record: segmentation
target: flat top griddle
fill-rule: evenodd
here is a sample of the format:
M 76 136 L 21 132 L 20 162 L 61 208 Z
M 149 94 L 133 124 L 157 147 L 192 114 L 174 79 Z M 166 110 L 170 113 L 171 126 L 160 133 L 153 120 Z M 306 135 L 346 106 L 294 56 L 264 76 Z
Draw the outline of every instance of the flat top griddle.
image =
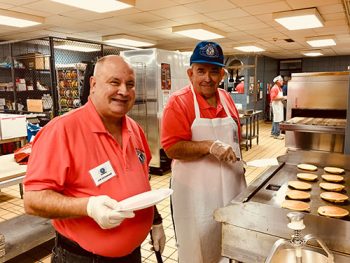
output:
M 289 199 L 285 196 L 288 189 L 293 189 L 288 186 L 288 182 L 292 180 L 306 182 L 312 184 L 312 189 L 306 192 L 310 193 L 311 199 L 304 201 L 310 203 L 310 214 L 318 215 L 317 210 L 320 206 L 331 205 L 338 206 L 350 211 L 350 202 L 349 200 L 342 203 L 336 203 L 325 201 L 320 196 L 320 194 L 326 191 L 320 188 L 319 184 L 326 181 L 322 179 L 321 175 L 326 173 L 323 168 L 326 166 L 336 166 L 334 165 L 329 165 L 320 158 L 318 163 L 313 159 L 309 160 L 312 162 L 307 162 L 307 160 L 298 162 L 296 157 L 295 160 L 288 160 L 280 165 L 269 178 L 259 188 L 250 198 L 251 201 L 267 204 L 277 207 L 281 207 L 282 202 Z M 344 177 L 342 184 L 346 187 L 340 193 L 350 196 L 350 170 L 345 170 L 345 173 L 340 175 Z M 310 173 L 318 175 L 318 180 L 312 182 L 301 180 L 297 178 L 297 173 Z M 319 168 L 317 171 L 311 172 L 299 169 L 296 165 L 300 163 L 310 163 L 315 165 Z M 341 219 L 350 221 L 350 216 L 347 216 Z M 346 167 L 339 164 L 336 165 L 340 168 L 346 169 Z

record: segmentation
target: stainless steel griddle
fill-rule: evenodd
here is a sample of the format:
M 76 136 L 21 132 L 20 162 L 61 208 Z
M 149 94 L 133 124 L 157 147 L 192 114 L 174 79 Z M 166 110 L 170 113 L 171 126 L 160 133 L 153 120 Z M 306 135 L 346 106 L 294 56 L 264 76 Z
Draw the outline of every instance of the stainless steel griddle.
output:
M 288 220 L 286 214 L 292 210 L 281 208 L 281 203 L 286 199 L 285 195 L 288 188 L 288 180 L 298 180 L 296 176 L 297 172 L 305 172 L 295 166 L 300 163 L 307 163 L 316 165 L 319 169 L 313 173 L 319 176 L 318 182 L 310 182 L 312 185 L 310 202 L 311 212 L 306 212 L 304 221 L 306 228 L 302 234 L 312 234 L 324 241 L 334 254 L 336 263 L 350 262 L 350 216 L 341 219 L 329 218 L 318 215 L 317 210 L 319 206 L 333 204 L 323 200 L 319 196 L 324 190 L 320 189 L 319 184 L 322 180 L 321 175 L 325 173 L 323 169 L 326 166 L 334 166 L 343 168 L 347 171 L 343 175 L 345 179 L 344 185 L 346 186 L 342 193 L 350 195 L 350 156 L 334 153 L 299 151 L 286 154 L 278 158 L 280 164 L 269 169 L 258 179 L 254 182 L 242 193 L 234 199 L 230 205 L 215 211 L 215 220 L 223 223 L 222 253 L 227 257 L 244 262 L 263 262 L 275 241 L 280 238 L 290 239 L 291 231 L 287 228 Z M 348 201 L 343 204 L 335 204 L 350 211 L 350 205 Z

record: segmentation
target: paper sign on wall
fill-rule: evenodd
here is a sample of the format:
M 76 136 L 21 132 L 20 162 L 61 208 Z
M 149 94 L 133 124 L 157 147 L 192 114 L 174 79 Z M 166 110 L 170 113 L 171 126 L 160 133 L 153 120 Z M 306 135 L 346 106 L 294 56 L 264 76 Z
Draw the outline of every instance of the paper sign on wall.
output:
M 161 63 L 161 89 L 164 90 L 170 90 L 171 88 L 171 77 L 170 64 L 165 63 Z

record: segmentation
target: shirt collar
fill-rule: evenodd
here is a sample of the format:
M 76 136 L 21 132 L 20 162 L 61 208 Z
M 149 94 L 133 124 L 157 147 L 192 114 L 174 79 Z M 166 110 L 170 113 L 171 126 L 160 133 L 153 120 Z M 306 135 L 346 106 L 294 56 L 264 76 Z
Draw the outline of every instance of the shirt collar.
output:
M 197 92 L 195 88 L 193 88 L 196 95 L 196 96 L 200 109 L 207 109 L 214 108 L 213 106 L 209 105 L 207 101 Z M 217 102 L 217 108 L 216 106 L 217 112 L 220 112 L 223 108 L 220 98 L 218 90 L 217 90 L 215 94 Z

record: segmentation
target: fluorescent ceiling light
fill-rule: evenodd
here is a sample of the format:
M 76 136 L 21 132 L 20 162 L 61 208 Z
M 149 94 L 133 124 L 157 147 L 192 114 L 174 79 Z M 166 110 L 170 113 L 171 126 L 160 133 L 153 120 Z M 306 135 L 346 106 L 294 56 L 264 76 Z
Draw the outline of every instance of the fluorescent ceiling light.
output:
M 23 13 L 0 9 L 0 24 L 3 25 L 17 27 L 27 27 L 36 25 L 44 23 L 44 19 L 43 17 L 35 16 Z
M 94 52 L 101 51 L 101 47 L 100 46 L 96 44 L 92 44 L 80 43 L 81 42 L 75 43 L 71 43 L 63 41 L 58 41 L 54 43 L 54 48 L 59 49 L 74 51 L 85 52 Z
M 126 46 L 139 47 L 147 47 L 152 46 L 156 44 L 156 42 L 149 40 L 144 39 L 137 37 L 131 36 L 124 34 L 115 34 L 117 35 L 112 35 L 102 36 L 102 41 L 108 43 Z
M 241 46 L 235 47 L 233 48 L 244 52 L 260 52 L 265 51 L 264 49 L 257 47 L 253 45 L 248 45 L 246 46 Z
M 314 28 L 322 27 L 324 26 L 322 17 L 320 15 L 316 8 L 312 8 L 308 9 L 303 9 L 283 12 L 273 13 L 273 16 L 274 20 L 289 30 L 296 30 Z
M 315 47 L 321 47 L 332 46 L 336 45 L 333 34 L 328 36 L 322 36 L 306 38 L 306 41 L 310 46 Z
M 71 6 L 76 7 L 80 9 L 84 9 L 95 12 L 100 13 L 110 12 L 113 11 L 129 8 L 135 6 L 135 0 L 101 0 L 97 1 L 95 0 L 50 0 L 52 1 Z
M 302 51 L 301 53 L 306 56 L 314 57 L 321 56 L 324 54 L 320 52 L 322 51 L 320 50 L 310 50 L 306 51 Z
M 224 38 L 226 34 L 225 33 L 225 32 L 219 30 L 208 26 L 204 24 L 199 23 L 197 24 L 193 24 L 180 26 L 176 26 L 172 27 L 172 32 L 173 32 L 192 38 L 199 40 L 208 40 L 213 39 Z

